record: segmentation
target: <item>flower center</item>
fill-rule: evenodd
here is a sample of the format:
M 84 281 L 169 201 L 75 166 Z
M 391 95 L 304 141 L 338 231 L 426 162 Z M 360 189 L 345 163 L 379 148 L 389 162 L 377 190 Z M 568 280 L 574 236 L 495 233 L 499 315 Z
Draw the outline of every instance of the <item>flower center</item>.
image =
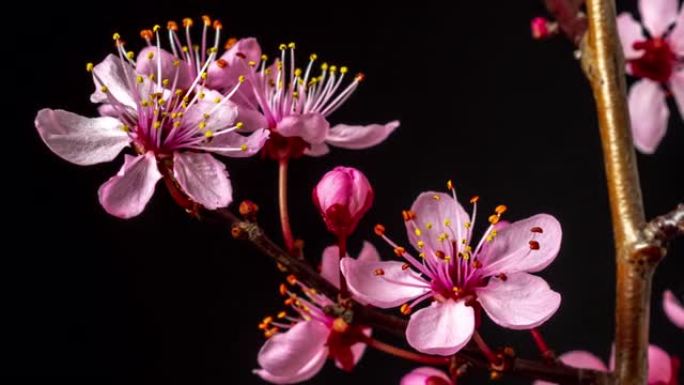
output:
M 639 41 L 633 44 L 633 48 L 643 52 L 643 56 L 628 61 L 630 69 L 635 76 L 650 79 L 657 82 L 664 83 L 668 81 L 672 74 L 674 67 L 677 62 L 677 58 L 667 41 L 662 38 L 653 38 L 643 41 Z

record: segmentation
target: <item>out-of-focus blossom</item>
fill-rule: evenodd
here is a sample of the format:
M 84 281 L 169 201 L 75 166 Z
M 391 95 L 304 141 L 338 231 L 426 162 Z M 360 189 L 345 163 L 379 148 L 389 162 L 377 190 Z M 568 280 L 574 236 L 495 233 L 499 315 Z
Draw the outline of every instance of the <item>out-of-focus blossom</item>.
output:
M 654 152 L 665 134 L 670 113 L 666 101 L 666 96 L 673 95 L 681 117 L 684 112 L 684 74 L 682 67 L 684 56 L 684 24 L 682 12 L 678 10 L 678 0 L 639 0 L 641 19 L 641 25 L 628 13 L 620 14 L 617 21 L 619 35 L 627 62 L 627 73 L 640 79 L 630 88 L 628 98 L 633 136 L 636 148 L 642 152 L 649 154 Z
M 684 329 L 684 308 L 679 300 L 675 296 L 670 290 L 664 292 L 663 299 L 663 307 L 664 311 L 670 320 L 677 326 Z
M 430 300 L 432 304 L 417 311 L 411 315 L 406 332 L 408 343 L 419 351 L 430 354 L 451 355 L 467 344 L 476 329 L 476 313 L 482 308 L 495 323 L 510 329 L 529 329 L 539 326 L 551 317 L 559 307 L 561 296 L 549 288 L 545 280 L 529 273 L 541 271 L 554 260 L 559 250 L 562 235 L 560 224 L 551 215 L 541 214 L 509 224 L 499 220 L 506 208 L 501 204 L 489 218 L 490 225 L 480 241 L 475 245 L 472 232 L 477 210 L 477 196 L 470 201 L 474 204 L 471 218 L 454 197 L 436 192 L 425 192 L 418 197 L 410 210 L 403 212 L 410 241 L 420 254 L 415 257 L 387 237 L 381 225 L 376 226 L 376 232 L 394 248 L 394 253 L 406 261 L 367 262 L 344 258 L 340 264 L 349 286 L 360 298 L 373 305 L 384 308 L 400 306 L 403 314 L 409 314 L 421 301 Z
M 442 371 L 431 367 L 420 367 L 415 369 L 403 376 L 400 382 L 400 385 L 454 385 L 448 375 Z

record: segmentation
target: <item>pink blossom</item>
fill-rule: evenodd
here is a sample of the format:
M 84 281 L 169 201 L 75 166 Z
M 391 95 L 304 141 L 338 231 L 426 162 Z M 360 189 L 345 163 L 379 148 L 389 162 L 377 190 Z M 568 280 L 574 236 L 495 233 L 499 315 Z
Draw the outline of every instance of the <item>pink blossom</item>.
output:
M 417 259 L 386 236 L 383 227 L 379 225 L 375 229 L 407 263 L 395 261 L 369 262 L 344 258 L 341 263 L 342 271 L 350 288 L 362 299 L 375 306 L 386 308 L 402 305 L 401 312 L 408 315 L 421 301 L 430 300 L 431 304 L 411 314 L 406 333 L 409 344 L 419 351 L 430 354 L 451 355 L 467 344 L 476 328 L 476 314 L 482 308 L 495 323 L 510 329 L 529 329 L 539 326 L 551 317 L 560 305 L 560 295 L 552 290 L 543 279 L 529 273 L 541 271 L 554 260 L 559 250 L 562 234 L 559 222 L 550 215 L 541 214 L 509 224 L 499 221 L 501 214 L 507 209 L 502 205 L 497 207 L 496 213 L 489 218 L 491 224 L 480 241 L 474 245 L 472 232 L 477 210 L 477 197 L 471 200 L 474 204 L 471 219 L 454 196 L 436 192 L 424 192 L 416 199 L 411 210 L 404 212 L 408 236 L 412 244 L 420 253 Z
M 678 375 L 679 365 L 677 357 L 671 357 L 662 349 L 654 345 L 649 345 L 648 354 L 648 365 L 649 369 L 647 381 L 647 385 L 677 385 L 678 381 Z M 571 351 L 564 354 L 559 357 L 560 361 L 567 365 L 578 368 L 589 369 L 606 372 L 614 369 L 614 353 L 611 357 L 609 368 L 600 358 L 587 351 Z M 552 385 L 554 384 L 544 381 L 535 381 L 533 385 Z
M 363 173 L 357 169 L 339 166 L 325 174 L 313 190 L 313 200 L 324 220 L 329 231 L 339 237 L 346 237 L 354 231 L 360 220 L 372 205 L 374 194 L 372 187 Z
M 451 380 L 447 374 L 440 370 L 430 367 L 419 367 L 410 372 L 402 377 L 400 385 L 455 385 Z
M 670 290 L 664 292 L 663 299 L 663 308 L 665 313 L 672 322 L 677 326 L 684 329 L 684 307 L 682 304 L 675 296 Z
M 648 35 L 644 35 L 642 26 L 627 12 L 618 16 L 618 30 L 627 63 L 627 73 L 640 79 L 629 90 L 628 101 L 631 118 L 632 131 L 636 148 L 643 153 L 653 153 L 666 133 L 668 119 L 670 114 L 666 101 L 667 95 L 673 95 L 681 116 L 684 111 L 684 73 L 681 68 L 684 55 L 684 25 L 682 12 L 678 10 L 678 0 L 640 0 L 639 5 L 642 23 Z
M 102 62 L 94 66 L 88 64 L 88 70 L 92 72 L 96 88 L 90 99 L 95 103 L 101 103 L 99 109 L 102 117 L 88 118 L 63 110 L 43 109 L 38 112 L 35 123 L 41 137 L 50 149 L 65 160 L 80 165 L 90 165 L 114 160 L 123 148 L 131 146 L 135 152 L 135 156 L 126 155 L 123 168 L 99 188 L 99 200 L 107 212 L 120 218 L 129 218 L 140 214 L 152 195 L 157 182 L 162 176 L 158 164 L 166 163 L 171 168 L 176 181 L 191 199 L 209 209 L 227 206 L 232 201 L 232 188 L 225 166 L 208 153 L 233 157 L 250 156 L 259 151 L 268 137 L 268 131 L 263 129 L 244 137 L 236 132 L 244 124 L 237 121 L 238 109 L 229 99 L 238 86 L 224 94 L 204 88 L 203 69 L 189 62 L 192 57 L 191 51 L 182 53 L 184 60 L 180 60 L 176 48 L 173 55 L 160 49 L 159 28 L 155 26 L 156 46 L 151 45 L 152 31 L 142 31 L 150 46 L 141 51 L 135 62 L 125 50 L 123 42 L 115 35 L 119 56 L 110 55 Z M 214 60 L 216 49 L 215 45 L 208 56 L 200 55 L 205 67 Z M 216 43 L 220 30 L 220 24 L 216 29 Z
M 310 379 L 320 371 L 328 358 L 333 359 L 338 367 L 346 371 L 351 371 L 361 358 L 367 346 L 361 340 L 371 335 L 371 329 L 351 324 L 345 309 L 338 306 L 331 300 L 290 276 L 288 281 L 299 286 L 307 297 L 303 298 L 288 290 L 285 285 L 281 285 L 280 293 L 287 296 L 286 305 L 291 306 L 296 315 L 292 316 L 282 312 L 275 317 L 266 317 L 260 325 L 268 339 L 258 353 L 259 369 L 254 370 L 255 374 L 267 381 L 278 384 L 289 384 L 301 382 Z
M 333 284 L 336 288 L 340 289 L 340 277 L 339 273 L 340 269 L 340 263 L 339 250 L 338 246 L 334 245 L 326 248 L 323 253 L 321 264 L 321 276 Z M 376 262 L 380 261 L 380 257 L 375 247 L 370 242 L 364 241 L 362 249 L 358 256 L 357 260 L 367 262 Z M 358 297 L 354 290 L 350 288 L 351 295 L 361 303 L 365 304 L 362 298 Z M 351 258 L 348 253 L 346 257 Z
M 348 69 L 322 63 L 319 75 L 314 74 L 317 55 L 312 54 L 304 70 L 295 66 L 294 43 L 280 45 L 280 57 L 268 65 L 266 55 L 258 55 L 261 51 L 255 43 L 243 54 L 227 53 L 222 57 L 235 62 L 231 65 L 221 67 L 218 62 L 208 68 L 213 87 L 230 87 L 234 81 L 230 71 L 246 72 L 247 82 L 251 89 L 251 94 L 239 91 L 235 100 L 241 107 L 245 107 L 243 120 L 248 130 L 257 127 L 267 127 L 273 132 L 265 148 L 265 153 L 274 159 L 286 159 L 303 155 L 320 156 L 329 152 L 329 145 L 350 149 L 361 149 L 371 147 L 385 140 L 399 125 L 398 120 L 384 124 L 374 124 L 362 126 L 341 124 L 331 127 L 327 118 L 349 98 L 364 78 L 364 74 L 357 74 L 350 82 L 346 81 Z

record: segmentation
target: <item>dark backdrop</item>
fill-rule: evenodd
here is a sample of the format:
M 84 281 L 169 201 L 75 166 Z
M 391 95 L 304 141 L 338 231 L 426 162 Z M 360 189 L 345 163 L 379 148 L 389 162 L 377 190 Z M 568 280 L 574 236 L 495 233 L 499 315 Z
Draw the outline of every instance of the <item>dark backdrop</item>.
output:
M 463 197 L 479 193 L 484 211 L 502 202 L 509 206 L 508 218 L 522 218 L 541 211 L 553 214 L 563 223 L 564 239 L 560 256 L 542 275 L 564 296 L 560 312 L 541 329 L 557 352 L 586 347 L 606 358 L 612 343 L 614 288 L 611 229 L 594 107 L 590 92 L 568 43 L 561 39 L 544 42 L 530 40 L 528 28 L 530 18 L 544 12 L 538 1 L 424 3 L 414 7 L 337 2 L 299 3 L 200 2 L 178 5 L 156 2 L 91 2 L 87 5 L 30 5 L 5 15 L 3 57 L 10 66 L 4 104 L 6 161 L 3 270 L 3 319 L 7 322 L 1 347 L 7 351 L 1 374 L 12 378 L 5 383 L 58 384 L 192 384 L 261 383 L 251 372 L 263 339 L 256 326 L 263 315 L 280 310 L 277 286 L 281 278 L 271 262 L 245 245 L 229 239 L 228 230 L 194 222 L 175 206 L 161 184 L 144 214 L 127 222 L 107 215 L 97 203 L 96 188 L 119 169 L 119 162 L 90 167 L 73 166 L 53 155 L 41 142 L 32 124 L 36 110 L 45 106 L 95 115 L 88 98 L 93 86 L 83 66 L 113 51 L 112 32 L 120 32 L 133 48 L 141 46 L 137 31 L 153 24 L 207 13 L 221 19 L 229 36 L 256 36 L 266 52 L 276 52 L 277 43 L 296 41 L 302 58 L 314 51 L 325 60 L 366 72 L 367 80 L 345 107 L 332 116 L 332 121 L 367 123 L 401 119 L 402 127 L 383 145 L 363 151 L 334 150 L 329 157 L 293 161 L 291 175 L 291 209 L 295 233 L 305 237 L 307 257 L 317 260 L 322 248 L 331 242 L 310 202 L 310 190 L 325 171 L 339 164 L 360 167 L 374 184 L 378 199 L 353 239 L 351 251 L 356 254 L 362 239 L 372 239 L 387 258 L 391 251 L 372 237 L 372 225 L 382 221 L 392 235 L 404 240 L 401 213 L 422 190 L 441 189 L 451 177 Z M 647 215 L 666 212 L 682 199 L 683 129 L 680 116 L 673 111 L 667 135 L 655 156 L 638 156 Z M 238 200 L 250 198 L 262 206 L 261 223 L 278 240 L 275 163 L 256 159 L 227 160 Z M 683 293 L 684 242 L 678 242 L 658 270 L 654 286 L 652 341 L 682 355 L 683 334 L 665 319 L 659 303 L 665 287 Z M 371 350 L 352 375 L 340 372 L 330 365 L 311 383 L 395 383 L 412 366 Z M 512 343 L 523 356 L 536 354 L 527 332 L 501 332 L 487 320 L 483 334 L 493 344 Z

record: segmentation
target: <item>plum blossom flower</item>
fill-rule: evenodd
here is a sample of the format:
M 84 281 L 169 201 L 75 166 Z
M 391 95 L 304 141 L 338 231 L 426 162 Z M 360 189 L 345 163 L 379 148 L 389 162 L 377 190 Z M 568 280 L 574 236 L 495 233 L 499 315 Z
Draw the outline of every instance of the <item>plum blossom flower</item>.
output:
M 326 248 L 323 253 L 321 264 L 321 276 L 333 284 L 336 288 L 340 289 L 340 274 L 339 276 L 340 264 L 339 248 L 337 245 L 333 245 Z M 365 262 L 379 262 L 380 258 L 379 254 L 374 246 L 369 242 L 365 241 L 361 251 L 358 256 L 357 260 Z M 366 304 L 363 300 L 354 290 L 350 288 L 350 291 L 353 297 L 362 304 Z M 347 257 L 351 258 L 347 253 Z
M 64 159 L 79 165 L 89 165 L 111 161 L 126 147 L 131 146 L 137 155 L 126 155 L 121 170 L 101 186 L 98 193 L 100 202 L 107 212 L 120 218 L 129 218 L 137 215 L 144 209 L 165 169 L 170 167 L 176 182 L 191 199 L 209 209 L 227 206 L 232 201 L 232 188 L 225 166 L 208 153 L 233 157 L 250 156 L 259 151 L 268 136 L 267 130 L 259 130 L 246 137 L 235 132 L 244 125 L 237 120 L 238 109 L 229 99 L 239 86 L 224 94 L 203 88 L 205 69 L 199 69 L 195 77 L 192 66 L 188 64 L 192 51 L 181 49 L 186 60 L 180 60 L 176 49 L 172 55 L 160 49 L 159 26 L 152 31 L 142 31 L 150 46 L 142 50 L 134 62 L 132 53 L 125 51 L 123 42 L 118 34 L 114 35 L 119 55 L 110 55 L 98 65 L 88 64 L 87 68 L 93 75 L 96 88 L 90 100 L 101 104 L 99 108 L 102 117 L 88 118 L 64 110 L 42 109 L 37 114 L 35 124 L 42 139 L 51 150 Z M 205 63 L 204 68 L 213 61 L 217 51 L 214 45 L 207 58 L 195 51 Z M 202 42 L 203 52 L 206 44 L 206 25 Z M 220 23 L 216 28 L 216 43 L 220 32 Z M 156 35 L 156 46 L 152 46 L 151 37 Z
M 455 385 L 446 373 L 440 370 L 430 367 L 418 367 L 401 378 L 400 385 Z
M 353 232 L 361 219 L 371 206 L 374 198 L 374 193 L 369 181 L 362 172 L 354 168 L 338 166 L 324 175 L 313 191 L 313 201 L 321 214 L 329 231 L 339 237 L 345 238 Z
M 668 317 L 674 324 L 680 328 L 684 329 L 684 307 L 682 304 L 671 291 L 667 290 L 663 296 L 663 307 L 664 311 Z
M 406 263 L 397 261 L 369 262 L 343 258 L 341 267 L 348 284 L 358 297 L 375 306 L 389 308 L 401 305 L 401 312 L 408 315 L 421 302 L 431 299 L 431 305 L 417 311 L 411 315 L 406 332 L 408 343 L 417 350 L 428 354 L 451 355 L 467 344 L 476 329 L 476 314 L 482 308 L 496 324 L 511 329 L 529 329 L 539 326 L 551 317 L 559 307 L 561 296 L 549 288 L 545 280 L 529 273 L 541 271 L 554 260 L 559 250 L 562 235 L 560 224 L 551 215 L 541 214 L 509 224 L 498 220 L 507 207 L 500 205 L 489 219 L 490 225 L 481 239 L 474 247 L 472 230 L 477 210 L 477 196 L 470 200 L 474 205 L 471 218 L 453 196 L 436 192 L 426 192 L 419 195 L 410 210 L 403 213 L 410 242 L 420 253 L 418 259 L 386 236 L 381 225 L 376 226 L 376 233 L 391 245 L 397 255 L 405 259 Z
M 271 65 L 267 64 L 267 55 L 258 55 L 261 51 L 253 44 L 246 53 L 226 54 L 235 63 L 227 66 L 218 61 L 209 67 L 210 78 L 216 79 L 211 82 L 213 87 L 229 87 L 234 81 L 229 73 L 237 68 L 246 73 L 247 81 L 252 91 L 251 96 L 240 91 L 234 101 L 244 108 L 240 119 L 245 122 L 247 130 L 257 127 L 268 127 L 272 133 L 264 151 L 273 159 L 280 160 L 307 155 L 320 156 L 329 152 L 329 145 L 350 149 L 362 149 L 376 145 L 385 140 L 399 125 L 399 121 L 393 121 L 386 124 L 374 124 L 363 126 L 339 124 L 331 128 L 327 118 L 340 107 L 351 95 L 364 78 L 364 74 L 357 74 L 350 82 L 346 82 L 348 68 L 322 63 L 320 75 L 314 75 L 314 65 L 318 55 L 312 54 L 305 70 L 295 66 L 294 43 L 280 45 L 280 56 Z
M 371 328 L 350 324 L 350 313 L 336 304 L 328 298 L 298 281 L 292 276 L 288 276 L 288 282 L 293 285 L 298 285 L 305 294 L 306 299 L 290 291 L 283 283 L 280 288 L 280 293 L 287 296 L 285 304 L 293 309 L 296 315 L 292 317 L 283 311 L 275 317 L 266 317 L 259 326 L 268 339 L 258 353 L 259 369 L 254 370 L 255 374 L 267 381 L 277 384 L 290 384 L 305 381 L 316 375 L 323 367 L 327 358 L 333 359 L 339 368 L 346 371 L 351 371 L 361 358 L 366 347 L 362 340 L 371 334 Z M 334 262 L 332 257 L 327 257 L 327 264 Z M 370 255 L 370 251 L 366 250 L 366 254 Z
M 670 357 L 667 352 L 654 345 L 649 345 L 648 354 L 648 366 L 649 368 L 647 381 L 647 385 L 678 385 L 679 360 L 675 357 Z M 610 361 L 610 369 L 601 359 L 589 352 L 585 351 L 571 351 L 564 354 L 559 357 L 560 361 L 567 365 L 578 368 L 590 369 L 607 372 L 614 368 L 614 353 Z M 552 385 L 554 384 L 544 381 L 535 381 L 533 385 Z
M 631 118 L 632 131 L 636 148 L 643 153 L 653 153 L 666 133 L 669 112 L 666 102 L 666 96 L 673 95 L 681 115 L 684 114 L 684 73 L 681 68 L 684 56 L 684 15 L 678 9 L 678 0 L 640 0 L 639 5 L 643 27 L 628 13 L 620 14 L 617 21 L 619 34 L 627 63 L 627 73 L 640 79 L 629 90 L 628 101 Z

